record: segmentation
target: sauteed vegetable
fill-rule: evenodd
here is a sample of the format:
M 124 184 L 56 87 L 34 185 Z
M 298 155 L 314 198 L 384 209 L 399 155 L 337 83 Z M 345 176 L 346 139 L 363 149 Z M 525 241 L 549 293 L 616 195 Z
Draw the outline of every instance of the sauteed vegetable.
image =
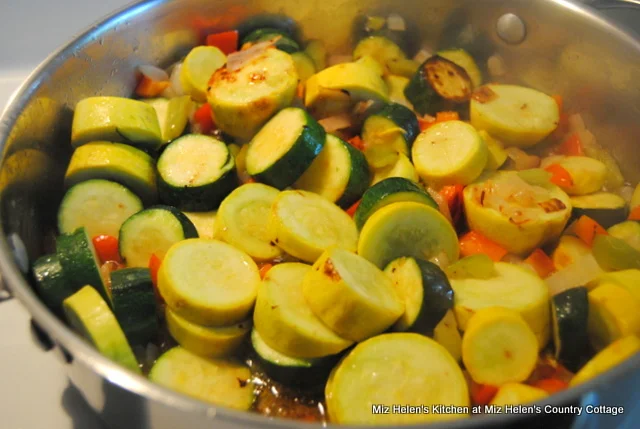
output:
M 517 77 L 500 70 L 504 83 L 497 83 L 486 63 L 460 47 L 432 52 L 408 52 L 401 48 L 402 28 L 397 18 L 368 18 L 368 35 L 357 43 L 351 57 L 328 55 L 322 40 L 301 40 L 285 29 L 263 27 L 212 34 L 168 70 L 142 65 L 134 97 L 89 97 L 75 105 L 71 143 L 74 149 L 65 177 L 67 191 L 59 207 L 57 247 L 32 264 L 36 290 L 47 304 L 105 356 L 159 384 L 216 405 L 294 419 L 349 424 L 387 424 L 456 419 L 487 411 L 481 406 L 529 403 L 593 378 L 640 351 L 640 185 L 632 195 L 612 157 L 596 141 L 569 100 L 517 84 Z M 398 406 L 411 407 L 408 413 L 396 412 Z

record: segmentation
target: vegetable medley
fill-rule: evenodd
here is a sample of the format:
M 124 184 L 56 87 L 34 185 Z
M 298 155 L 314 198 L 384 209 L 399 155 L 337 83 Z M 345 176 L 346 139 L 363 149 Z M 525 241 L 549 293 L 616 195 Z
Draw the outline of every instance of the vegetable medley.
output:
M 168 70 L 142 65 L 135 98 L 89 97 L 75 106 L 71 143 L 74 149 L 65 177 L 67 190 L 59 209 L 56 249 L 32 264 L 36 288 L 43 300 L 108 358 L 158 383 L 213 404 L 275 416 L 348 424 L 386 424 L 461 418 L 473 414 L 471 405 L 526 404 L 591 379 L 640 351 L 640 188 L 625 184 L 616 164 L 562 98 L 518 85 L 496 83 L 506 71 L 487 68 L 462 48 L 418 53 L 412 60 L 396 41 L 405 24 L 395 16 L 367 20 L 368 35 L 357 43 L 352 57 L 328 56 L 322 40 L 301 41 L 280 28 L 257 28 L 241 36 L 236 30 L 213 34 Z M 406 414 L 381 412 L 393 404 L 426 407 L 432 411 Z M 451 406 L 449 414 L 435 412 L 436 405 Z

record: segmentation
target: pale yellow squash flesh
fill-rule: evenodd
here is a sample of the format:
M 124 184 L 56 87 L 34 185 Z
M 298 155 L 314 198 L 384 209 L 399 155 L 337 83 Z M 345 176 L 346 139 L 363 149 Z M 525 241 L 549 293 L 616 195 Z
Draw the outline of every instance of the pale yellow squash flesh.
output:
M 580 369 L 570 382 L 570 386 L 574 386 L 586 382 L 594 378 L 620 364 L 626 360 L 640 352 L 640 339 L 635 335 L 631 335 L 618 339 L 599 352 Z
M 600 350 L 616 340 L 632 334 L 640 334 L 640 303 L 633 294 L 623 287 L 610 283 L 605 283 L 590 291 L 588 295 L 589 301 L 588 330 L 589 340 L 596 350 Z

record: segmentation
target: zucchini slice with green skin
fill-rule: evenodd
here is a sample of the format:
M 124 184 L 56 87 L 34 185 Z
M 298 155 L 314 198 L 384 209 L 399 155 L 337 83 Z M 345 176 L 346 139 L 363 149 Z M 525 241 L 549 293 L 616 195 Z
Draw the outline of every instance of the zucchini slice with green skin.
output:
M 361 341 L 384 331 L 397 321 L 404 311 L 404 303 L 395 289 L 389 277 L 368 261 L 360 256 L 339 248 L 332 248 L 322 254 L 304 278 L 302 290 L 307 303 L 315 315 L 327 326 L 343 338 L 354 341 Z
M 246 365 L 234 359 L 206 359 L 179 346 L 171 349 L 160 356 L 149 373 L 150 380 L 173 390 L 206 402 L 221 406 L 245 411 L 250 409 L 254 400 L 254 384 L 251 378 L 251 371 Z
M 469 100 L 473 89 L 473 84 L 467 72 L 464 68 L 445 58 L 434 55 L 421 64 L 418 70 L 405 89 L 404 94 L 420 115 L 428 114 L 433 115 L 439 111 L 456 109 L 455 107 Z
M 283 263 L 275 266 L 268 271 L 259 290 L 254 313 L 254 324 L 264 341 L 271 347 L 287 356 L 306 359 L 337 354 L 351 345 L 352 341 L 341 337 L 330 329 L 314 314 L 303 293 L 303 281 L 305 277 L 311 270 L 310 266 L 299 263 Z
M 555 358 L 566 367 L 570 370 L 575 372 L 579 367 L 588 343 L 587 328 L 589 309 L 588 293 L 586 287 L 575 287 L 562 292 L 552 297 L 552 308 L 551 312 L 553 327 L 553 340 L 555 352 Z
M 241 346 L 252 327 L 252 320 L 246 320 L 229 326 L 217 327 L 212 327 L 202 326 L 192 323 L 178 315 L 168 307 L 165 308 L 165 317 L 168 331 L 178 344 L 187 350 L 200 356 L 215 358 L 230 356 L 234 354 Z
M 485 130 L 491 135 L 508 145 L 520 147 L 529 147 L 538 143 L 553 131 L 559 123 L 559 110 L 557 104 L 553 98 L 541 92 L 521 86 L 497 84 L 488 84 L 477 89 L 471 98 L 470 109 L 470 115 L 471 123 L 476 129 Z
M 329 356 L 321 358 L 296 358 L 285 355 L 270 347 L 262 338 L 256 329 L 253 329 L 251 333 L 251 344 L 254 350 L 258 360 L 260 368 L 272 379 L 288 386 L 305 387 L 315 386 L 324 383 L 327 379 L 332 369 L 337 362 L 339 355 Z
M 567 186 L 562 186 L 562 189 L 570 195 L 584 195 L 591 194 L 600 190 L 605 184 L 607 173 L 607 168 L 604 163 L 596 159 L 584 156 L 553 156 L 542 159 L 541 164 L 541 168 L 546 168 L 551 165 L 558 164 L 566 170 L 571 177 L 571 185 Z
M 545 390 L 520 383 L 507 383 L 499 387 L 498 391 L 490 403 L 492 405 L 496 405 L 501 407 L 507 405 L 528 404 L 537 401 L 546 397 L 549 395 Z
M 445 315 L 435 328 L 433 334 L 433 339 L 445 348 L 458 363 L 461 359 L 461 350 L 462 338 L 460 334 L 453 310 L 448 310 Z
M 247 319 L 256 299 L 260 278 L 256 264 L 248 255 L 232 246 L 221 241 L 202 239 L 188 239 L 175 244 L 169 250 L 165 256 L 158 273 L 158 289 L 168 306 L 179 316 L 195 324 L 218 327 L 232 325 Z
M 364 155 L 372 168 L 380 168 L 394 163 L 400 153 L 409 156 L 411 152 L 411 146 L 420 132 L 418 121 L 415 115 L 409 108 L 397 103 L 391 103 L 386 105 L 378 112 L 369 116 L 364 122 L 361 135 L 365 145 Z
M 298 77 L 294 63 L 290 55 L 277 49 L 270 48 L 266 50 L 256 58 L 236 70 L 230 70 L 224 67 L 215 72 L 209 82 L 208 101 L 212 108 L 217 127 L 227 134 L 244 141 L 251 139 L 262 126 L 278 111 L 290 105 L 295 95 L 298 82 Z
M 273 240 L 274 236 L 270 223 L 271 206 L 279 194 L 278 190 L 269 186 L 257 183 L 250 183 L 241 186 L 234 190 L 222 203 L 217 213 L 215 236 L 241 250 L 245 252 L 255 260 L 266 261 L 274 260 L 282 255 L 282 251 L 278 248 Z
M 624 240 L 610 235 L 602 235 L 598 234 L 595 238 L 592 247 L 593 255 L 600 266 L 607 271 L 613 271 L 631 269 L 640 269 L 640 251 L 632 246 Z
M 333 370 L 325 388 L 325 394 L 328 414 L 331 421 L 339 424 L 352 425 L 386 425 L 420 423 L 442 420 L 452 420 L 468 417 L 468 413 L 453 414 L 435 413 L 431 412 L 433 406 L 444 404 L 460 407 L 469 407 L 469 396 L 467 384 L 459 365 L 444 348 L 432 339 L 413 333 L 394 333 L 377 336 L 357 345 Z M 375 398 L 375 405 L 391 407 L 395 404 L 409 404 L 425 407 L 430 412 L 402 413 L 372 413 L 372 398 Z
M 390 277 L 395 288 L 405 305 L 405 312 L 391 328 L 396 331 L 407 331 L 414 332 L 429 336 L 433 335 L 434 330 L 449 309 L 453 309 L 453 291 L 445 274 L 438 266 L 430 262 L 409 257 L 401 257 L 391 262 L 385 269 L 385 273 Z
M 39 295 L 47 305 L 47 306 L 55 311 L 60 310 L 63 300 L 72 295 L 76 290 L 65 274 L 59 259 L 56 254 L 42 256 L 33 263 L 32 271 L 35 281 L 35 287 Z
M 437 52 L 438 56 L 445 58 L 455 63 L 464 69 L 468 74 L 472 82 L 474 88 L 479 87 L 482 83 L 482 74 L 473 57 L 467 53 L 464 49 L 451 49 Z
M 536 186 L 528 184 L 516 171 L 498 171 L 486 175 L 464 189 L 463 196 L 466 218 L 471 230 L 479 232 L 502 246 L 511 253 L 524 256 L 530 254 L 533 250 L 557 239 L 561 234 L 571 216 L 571 204 L 569 196 L 555 185 Z
M 158 117 L 163 143 L 167 143 L 181 136 L 185 129 L 189 121 L 189 115 L 193 108 L 194 104 L 189 95 L 175 97 L 170 99 L 160 98 L 148 99 L 143 101 L 152 106 L 155 110 Z
M 616 238 L 623 240 L 632 247 L 636 250 L 640 252 L 640 221 L 635 221 L 631 220 L 629 221 L 625 221 L 612 226 L 607 230 L 608 234 Z
M 397 177 L 403 178 L 411 181 L 417 184 L 420 180 L 417 172 L 414 166 L 406 155 L 400 153 L 395 163 L 379 169 L 375 169 L 371 184 L 372 186 L 388 178 Z
M 425 204 L 414 202 L 396 202 L 380 209 L 368 218 L 361 231 L 358 243 L 358 254 L 370 261 L 378 267 L 383 268 L 393 260 L 403 256 L 410 256 L 427 260 L 443 257 L 450 263 L 455 262 L 459 255 L 459 247 L 456 233 L 449 221 L 436 209 Z
M 477 179 L 486 167 L 489 154 L 486 144 L 474 127 L 462 121 L 446 121 L 432 126 L 420 134 L 414 143 L 412 151 L 412 158 L 419 176 L 427 183 L 438 186 L 459 184 L 466 185 Z
M 626 202 L 623 198 L 616 194 L 604 192 L 599 192 L 594 194 L 579 196 L 575 196 L 570 199 L 573 207 L 572 217 L 577 219 L 584 215 L 593 219 L 606 229 L 625 220 L 628 215 L 628 210 Z
M 154 254 L 161 259 L 173 244 L 185 239 L 198 237 L 197 230 L 191 221 L 181 212 L 171 206 L 155 206 L 144 210 L 132 216 L 123 223 L 119 235 L 119 252 L 126 262 L 128 267 L 148 267 L 150 257 Z
M 438 206 L 431 196 L 413 181 L 399 177 L 391 177 L 383 180 L 375 184 L 364 193 L 354 215 L 354 221 L 360 231 L 371 215 L 381 208 L 396 202 L 404 202 L 411 201 L 425 204 L 437 210 Z
M 180 81 L 185 92 L 190 95 L 192 99 L 198 102 L 206 102 L 207 98 L 207 90 L 211 76 L 227 62 L 227 57 L 220 49 L 214 46 L 195 46 L 186 56 L 183 61 L 180 71 Z
M 104 142 L 95 142 L 86 144 L 76 149 L 73 153 L 65 175 L 65 185 L 69 188 L 81 182 L 93 179 L 103 179 L 117 182 L 125 186 L 139 196 L 146 205 L 152 204 L 157 201 L 156 173 L 155 162 L 148 154 L 136 148 L 123 144 Z
M 304 51 L 312 60 L 315 66 L 316 71 L 318 72 L 326 68 L 326 64 L 327 52 L 326 47 L 323 41 L 315 39 L 308 41 Z
M 110 294 L 104 282 L 100 269 L 100 264 L 93 245 L 91 236 L 89 237 L 85 228 L 81 227 L 71 234 L 64 234 L 58 237 L 56 241 L 56 252 L 65 275 L 73 289 L 77 290 L 86 285 L 89 285 L 95 288 L 107 302 L 110 302 Z
M 353 54 L 354 60 L 358 60 L 365 56 L 369 56 L 376 60 L 382 67 L 386 68 L 389 62 L 404 59 L 406 59 L 406 55 L 399 46 L 392 41 L 382 36 L 371 36 L 360 41 L 355 48 Z
M 68 190 L 63 198 L 58 211 L 58 229 L 63 234 L 72 233 L 80 227 L 85 227 L 90 238 L 101 235 L 117 236 L 120 228 L 126 219 L 143 209 L 143 204 L 139 198 L 124 186 L 118 183 L 100 179 L 94 179 L 76 184 Z
M 277 114 L 258 132 L 249 145 L 246 161 L 247 172 L 257 180 L 281 190 L 293 184 L 309 167 L 325 145 L 326 134 L 323 128 L 303 109 L 290 107 L 283 110 Z
M 303 52 L 296 52 L 291 55 L 296 68 L 296 69 L 300 83 L 305 83 L 312 75 L 316 73 L 315 65 L 313 61 L 307 53 Z
M 158 160 L 158 189 L 161 200 L 165 203 L 187 211 L 209 211 L 217 208 L 221 202 L 233 189 L 237 182 L 235 171 L 235 162 L 225 143 L 205 135 L 189 134 L 178 139 L 168 145 Z
M 577 373 L 570 382 L 570 386 L 574 386 L 586 382 L 615 367 L 627 359 L 640 352 L 640 339 L 635 335 L 630 335 L 614 342 L 598 353 L 584 366 Z
M 156 336 L 158 330 L 156 298 L 149 268 L 125 268 L 111 272 L 111 299 L 114 313 L 130 344 L 139 344 L 145 346 Z
M 552 253 L 551 257 L 557 270 L 560 270 L 573 264 L 584 256 L 591 253 L 591 248 L 585 244 L 585 242 L 576 237 L 568 235 L 563 235 L 560 239 L 559 243 Z
M 494 307 L 488 307 L 479 310 L 471 317 L 467 325 L 462 341 L 462 359 L 466 368 L 473 380 L 477 383 L 498 386 L 511 382 L 522 382 L 526 380 L 534 369 L 538 359 L 538 344 L 536 336 L 529 326 L 517 311 L 508 308 Z
M 358 232 L 354 222 L 346 212 L 320 195 L 306 191 L 292 190 L 280 192 L 272 207 L 271 222 L 276 244 L 289 254 L 305 261 L 313 263 L 328 248 L 336 246 L 352 251 L 356 250 L 358 239 Z
M 102 354 L 115 362 L 137 373 L 141 372 L 134 354 L 118 322 L 105 301 L 92 286 L 85 286 L 63 301 L 63 307 L 67 320 L 73 329 L 78 332 Z
M 157 149 L 162 143 L 162 137 L 157 115 L 152 107 L 144 102 L 122 97 L 101 97 L 86 98 L 77 103 L 74 114 L 71 135 L 71 141 L 74 148 L 90 142 L 99 141 L 106 141 L 124 143 L 143 149 L 152 150 Z
M 539 348 L 544 348 L 549 340 L 551 328 L 550 324 L 549 293 L 547 285 L 539 276 L 525 268 L 498 261 L 495 265 L 496 275 L 487 279 L 469 278 L 449 278 L 454 294 L 454 310 L 460 330 L 465 331 L 471 317 L 481 309 L 489 307 L 501 307 L 516 310 L 529 325 L 538 338 Z
M 334 135 L 327 134 L 325 144 L 322 150 L 302 176 L 295 182 L 294 187 L 300 189 L 316 193 L 344 208 L 348 208 L 359 199 L 368 187 L 370 180 L 370 173 L 368 165 L 363 153 Z
M 628 335 L 637 334 L 640 330 L 640 303 L 631 292 L 623 287 L 610 283 L 605 283 L 588 292 L 589 311 L 588 316 L 588 335 L 590 343 L 596 350 L 600 350 L 615 341 Z
M 300 50 L 300 47 L 297 42 L 290 37 L 289 34 L 281 30 L 273 28 L 261 28 L 253 31 L 243 38 L 242 45 L 249 44 L 254 44 L 275 39 L 275 46 L 277 49 L 290 54 L 294 53 Z

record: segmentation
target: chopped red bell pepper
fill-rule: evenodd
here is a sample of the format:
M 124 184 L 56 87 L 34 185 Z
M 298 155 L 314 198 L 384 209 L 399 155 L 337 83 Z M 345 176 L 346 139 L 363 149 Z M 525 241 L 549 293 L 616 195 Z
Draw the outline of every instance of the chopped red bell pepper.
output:
M 92 241 L 98 257 L 102 263 L 109 261 L 114 261 L 120 263 L 122 262 L 119 252 L 119 247 L 118 238 L 108 235 L 98 235 L 93 238 Z
M 550 181 L 554 184 L 562 188 L 572 187 L 573 183 L 573 180 L 569 172 L 563 167 L 559 164 L 551 164 L 545 168 L 545 172 L 546 171 L 552 174 Z
M 361 202 L 361 200 L 359 200 L 346 210 L 346 213 L 353 218 L 358 207 Z
M 508 253 L 503 247 L 476 231 L 471 231 L 463 235 L 459 240 L 461 256 L 468 256 L 476 254 L 485 254 L 490 257 L 493 261 L 498 262 Z
M 595 236 L 599 234 L 604 235 L 608 235 L 607 231 L 603 227 L 590 217 L 583 215 L 576 221 L 574 229 L 575 234 L 583 241 L 589 246 L 592 246 Z
M 218 48 L 226 55 L 234 52 L 238 50 L 238 46 L 239 36 L 237 30 L 223 32 L 211 34 L 207 36 L 206 41 L 206 45 L 210 46 L 214 46 Z
M 525 262 L 532 266 L 538 274 L 543 279 L 547 277 L 552 273 L 556 271 L 556 267 L 552 260 L 544 251 L 540 249 L 535 249 L 528 258 L 525 259 Z
M 208 103 L 204 103 L 201 107 L 196 110 L 194 114 L 194 120 L 200 127 L 202 134 L 208 134 L 212 131 L 215 126 L 212 109 Z

